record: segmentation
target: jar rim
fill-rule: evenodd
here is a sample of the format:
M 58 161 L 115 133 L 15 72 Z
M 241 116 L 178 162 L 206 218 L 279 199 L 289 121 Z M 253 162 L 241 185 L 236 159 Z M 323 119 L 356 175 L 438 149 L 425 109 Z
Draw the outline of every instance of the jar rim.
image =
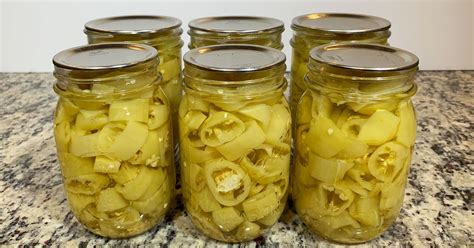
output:
M 187 66 L 193 67 L 201 70 L 217 72 L 228 72 L 232 73 L 239 72 L 257 72 L 274 68 L 285 63 L 287 57 L 281 51 L 273 48 L 263 46 L 243 44 L 230 44 L 226 45 L 217 45 L 202 47 L 190 50 L 183 57 L 185 65 L 185 71 Z
M 381 31 L 390 29 L 391 25 L 390 21 L 380 17 L 368 15 L 345 13 L 311 13 L 293 18 L 291 28 L 295 31 L 300 30 L 315 33 L 321 33 L 344 34 L 348 35 L 369 33 Z
M 231 34 L 238 35 L 251 35 L 258 34 L 281 33 L 284 31 L 284 24 L 282 21 L 275 18 L 256 16 L 217 16 L 205 17 L 192 20 L 188 25 L 190 29 L 188 34 L 202 34 L 227 35 Z M 229 24 L 236 25 L 234 26 L 229 26 Z
M 84 45 L 71 48 L 62 51 L 56 54 L 53 58 L 53 63 L 55 67 L 55 72 L 59 73 L 60 69 L 96 72 L 101 71 L 112 71 L 120 69 L 128 68 L 149 63 L 159 63 L 159 59 L 157 50 L 150 46 L 142 44 L 123 42 L 114 42 L 110 43 L 104 43 Z
M 329 44 L 320 46 L 313 48 L 310 52 L 308 68 L 311 70 L 317 68 L 323 68 L 332 70 L 336 73 L 347 74 L 353 74 L 359 72 L 372 73 L 376 73 L 380 76 L 389 75 L 403 71 L 417 68 L 419 63 L 418 57 L 412 53 L 405 50 L 394 47 L 369 43 L 342 43 L 338 44 Z
M 87 22 L 84 26 L 84 31 L 86 34 L 94 32 L 99 33 L 127 35 L 156 34 L 179 28 L 183 22 L 177 18 L 168 16 L 148 15 L 130 15 L 126 16 L 115 16 L 96 19 Z

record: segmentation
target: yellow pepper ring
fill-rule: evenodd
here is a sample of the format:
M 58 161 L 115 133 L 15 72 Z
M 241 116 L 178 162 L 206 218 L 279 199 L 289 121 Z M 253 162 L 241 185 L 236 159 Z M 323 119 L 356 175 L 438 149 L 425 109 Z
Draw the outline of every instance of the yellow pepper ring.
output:
M 325 183 L 321 183 L 318 187 L 319 203 L 321 210 L 325 215 L 336 216 L 340 214 L 349 207 L 354 199 L 354 193 L 343 183 L 337 183 L 332 185 Z
M 207 184 L 211 192 L 219 203 L 226 206 L 234 206 L 242 202 L 249 194 L 251 186 L 251 181 L 249 176 L 236 164 L 226 160 L 221 159 L 212 161 L 205 165 L 204 170 Z M 238 182 L 234 179 L 238 179 Z

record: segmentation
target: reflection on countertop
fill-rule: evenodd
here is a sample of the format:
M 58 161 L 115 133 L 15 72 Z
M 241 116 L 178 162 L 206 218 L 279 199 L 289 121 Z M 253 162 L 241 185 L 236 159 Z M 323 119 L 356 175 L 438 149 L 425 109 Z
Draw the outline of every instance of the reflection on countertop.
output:
M 144 234 L 130 239 L 114 240 L 101 238 L 89 232 L 80 225 L 68 208 L 64 193 L 52 135 L 52 119 L 57 98 L 52 89 L 54 79 L 51 73 L 0 73 L 0 134 L 1 138 L 0 161 L 0 246 L 37 245 L 52 245 L 90 247 L 95 245 L 126 246 L 144 245 L 180 247 L 213 247 L 225 244 L 210 240 L 197 231 L 184 211 L 181 203 L 161 224 Z M 420 89 L 414 100 L 418 117 L 418 138 L 404 204 L 400 216 L 392 227 L 380 237 L 364 245 L 367 246 L 442 246 L 474 246 L 474 221 L 472 203 L 474 192 L 473 144 L 474 136 L 474 71 L 438 71 L 419 73 L 416 80 Z M 276 225 L 263 237 L 253 242 L 245 243 L 244 246 L 319 247 L 333 246 L 311 234 L 290 207 Z

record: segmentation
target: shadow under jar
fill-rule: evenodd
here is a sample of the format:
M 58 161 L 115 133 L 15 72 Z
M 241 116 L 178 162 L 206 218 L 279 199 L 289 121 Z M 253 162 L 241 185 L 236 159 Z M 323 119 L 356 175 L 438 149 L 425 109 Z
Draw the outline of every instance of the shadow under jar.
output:
M 53 89 L 59 96 L 54 122 L 54 135 L 66 194 L 69 205 L 76 218 L 89 230 L 98 235 L 113 238 L 124 238 L 140 234 L 155 226 L 164 216 L 173 204 L 174 196 L 175 175 L 173 162 L 172 133 L 169 114 L 170 110 L 168 101 L 160 86 L 161 77 L 157 69 L 159 61 L 156 50 L 147 45 L 119 43 L 106 43 L 72 48 L 58 53 L 53 59 L 54 67 L 54 75 L 57 79 Z
M 252 240 L 260 236 L 277 221 L 285 208 L 289 183 L 289 174 L 291 131 L 291 121 L 289 107 L 283 94 L 287 84 L 284 78 L 285 64 L 285 55 L 276 49 L 250 45 L 216 45 L 191 50 L 184 57 L 184 93 L 179 112 L 182 189 L 186 209 L 195 225 L 205 234 L 214 239 L 227 242 L 239 242 Z
M 295 17 L 292 21 L 293 36 L 290 42 L 292 49 L 292 62 L 290 78 L 290 103 L 291 109 L 295 112 L 298 102 L 306 87 L 304 83 L 304 77 L 308 70 L 307 65 L 309 58 L 309 53 L 312 48 L 322 45 L 333 43 L 352 43 L 359 42 L 372 43 L 386 45 L 390 36 L 389 30 L 391 23 L 387 20 L 379 17 L 355 14 L 333 13 L 314 13 Z
M 396 219 L 403 203 L 404 194 L 416 136 L 416 120 L 411 98 L 416 92 L 417 88 L 413 81 L 418 68 L 418 57 L 408 52 L 386 45 L 360 44 L 340 44 L 321 46 L 313 49 L 310 54 L 309 71 L 305 78 L 307 89 L 300 100 L 297 111 L 295 143 L 296 147 L 292 177 L 292 194 L 297 212 L 307 226 L 315 233 L 328 240 L 343 243 L 361 243 L 375 238 L 383 233 Z
M 283 46 L 281 39 L 282 32 L 284 31 L 284 23 L 277 19 L 265 17 L 249 16 L 220 16 L 216 17 L 206 17 L 193 20 L 188 24 L 190 29 L 188 33 L 191 39 L 188 45 L 190 49 L 206 46 L 224 44 L 248 44 L 265 46 L 281 50 Z
M 162 78 L 162 88 L 170 102 L 173 123 L 177 123 L 177 113 L 181 96 L 182 71 L 181 60 L 181 49 L 183 45 L 181 38 L 182 31 L 181 27 L 181 21 L 177 18 L 165 16 L 155 16 L 139 15 L 137 16 L 121 16 L 96 19 L 86 23 L 84 31 L 87 36 L 89 44 L 109 42 L 130 42 L 144 44 L 154 47 L 158 52 L 160 58 L 160 62 L 157 66 Z M 174 139 L 177 147 L 178 139 L 177 128 L 175 128 Z

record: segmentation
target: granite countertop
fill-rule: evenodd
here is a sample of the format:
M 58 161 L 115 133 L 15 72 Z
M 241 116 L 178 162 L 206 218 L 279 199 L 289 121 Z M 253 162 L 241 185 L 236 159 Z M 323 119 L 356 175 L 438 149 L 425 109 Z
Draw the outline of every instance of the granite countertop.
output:
M 145 234 L 129 239 L 115 240 L 102 238 L 89 232 L 79 224 L 68 208 L 64 193 L 52 135 L 52 119 L 57 98 L 52 89 L 54 79 L 51 73 L 0 73 L 0 134 L 1 138 L 0 161 L 0 246 L 18 246 L 22 245 L 82 247 L 103 246 L 133 246 L 144 245 L 182 247 L 212 247 L 226 244 L 210 240 L 196 230 L 180 204 L 163 222 Z M 418 116 L 418 135 L 415 153 L 403 208 L 399 217 L 392 227 L 380 237 L 364 245 L 367 246 L 419 246 L 458 247 L 474 246 L 474 142 L 474 71 L 441 71 L 437 72 L 420 72 L 416 79 L 420 90 L 414 99 Z M 290 208 L 279 221 L 264 237 L 244 245 L 250 247 L 263 246 L 297 247 L 333 246 L 314 237 Z

